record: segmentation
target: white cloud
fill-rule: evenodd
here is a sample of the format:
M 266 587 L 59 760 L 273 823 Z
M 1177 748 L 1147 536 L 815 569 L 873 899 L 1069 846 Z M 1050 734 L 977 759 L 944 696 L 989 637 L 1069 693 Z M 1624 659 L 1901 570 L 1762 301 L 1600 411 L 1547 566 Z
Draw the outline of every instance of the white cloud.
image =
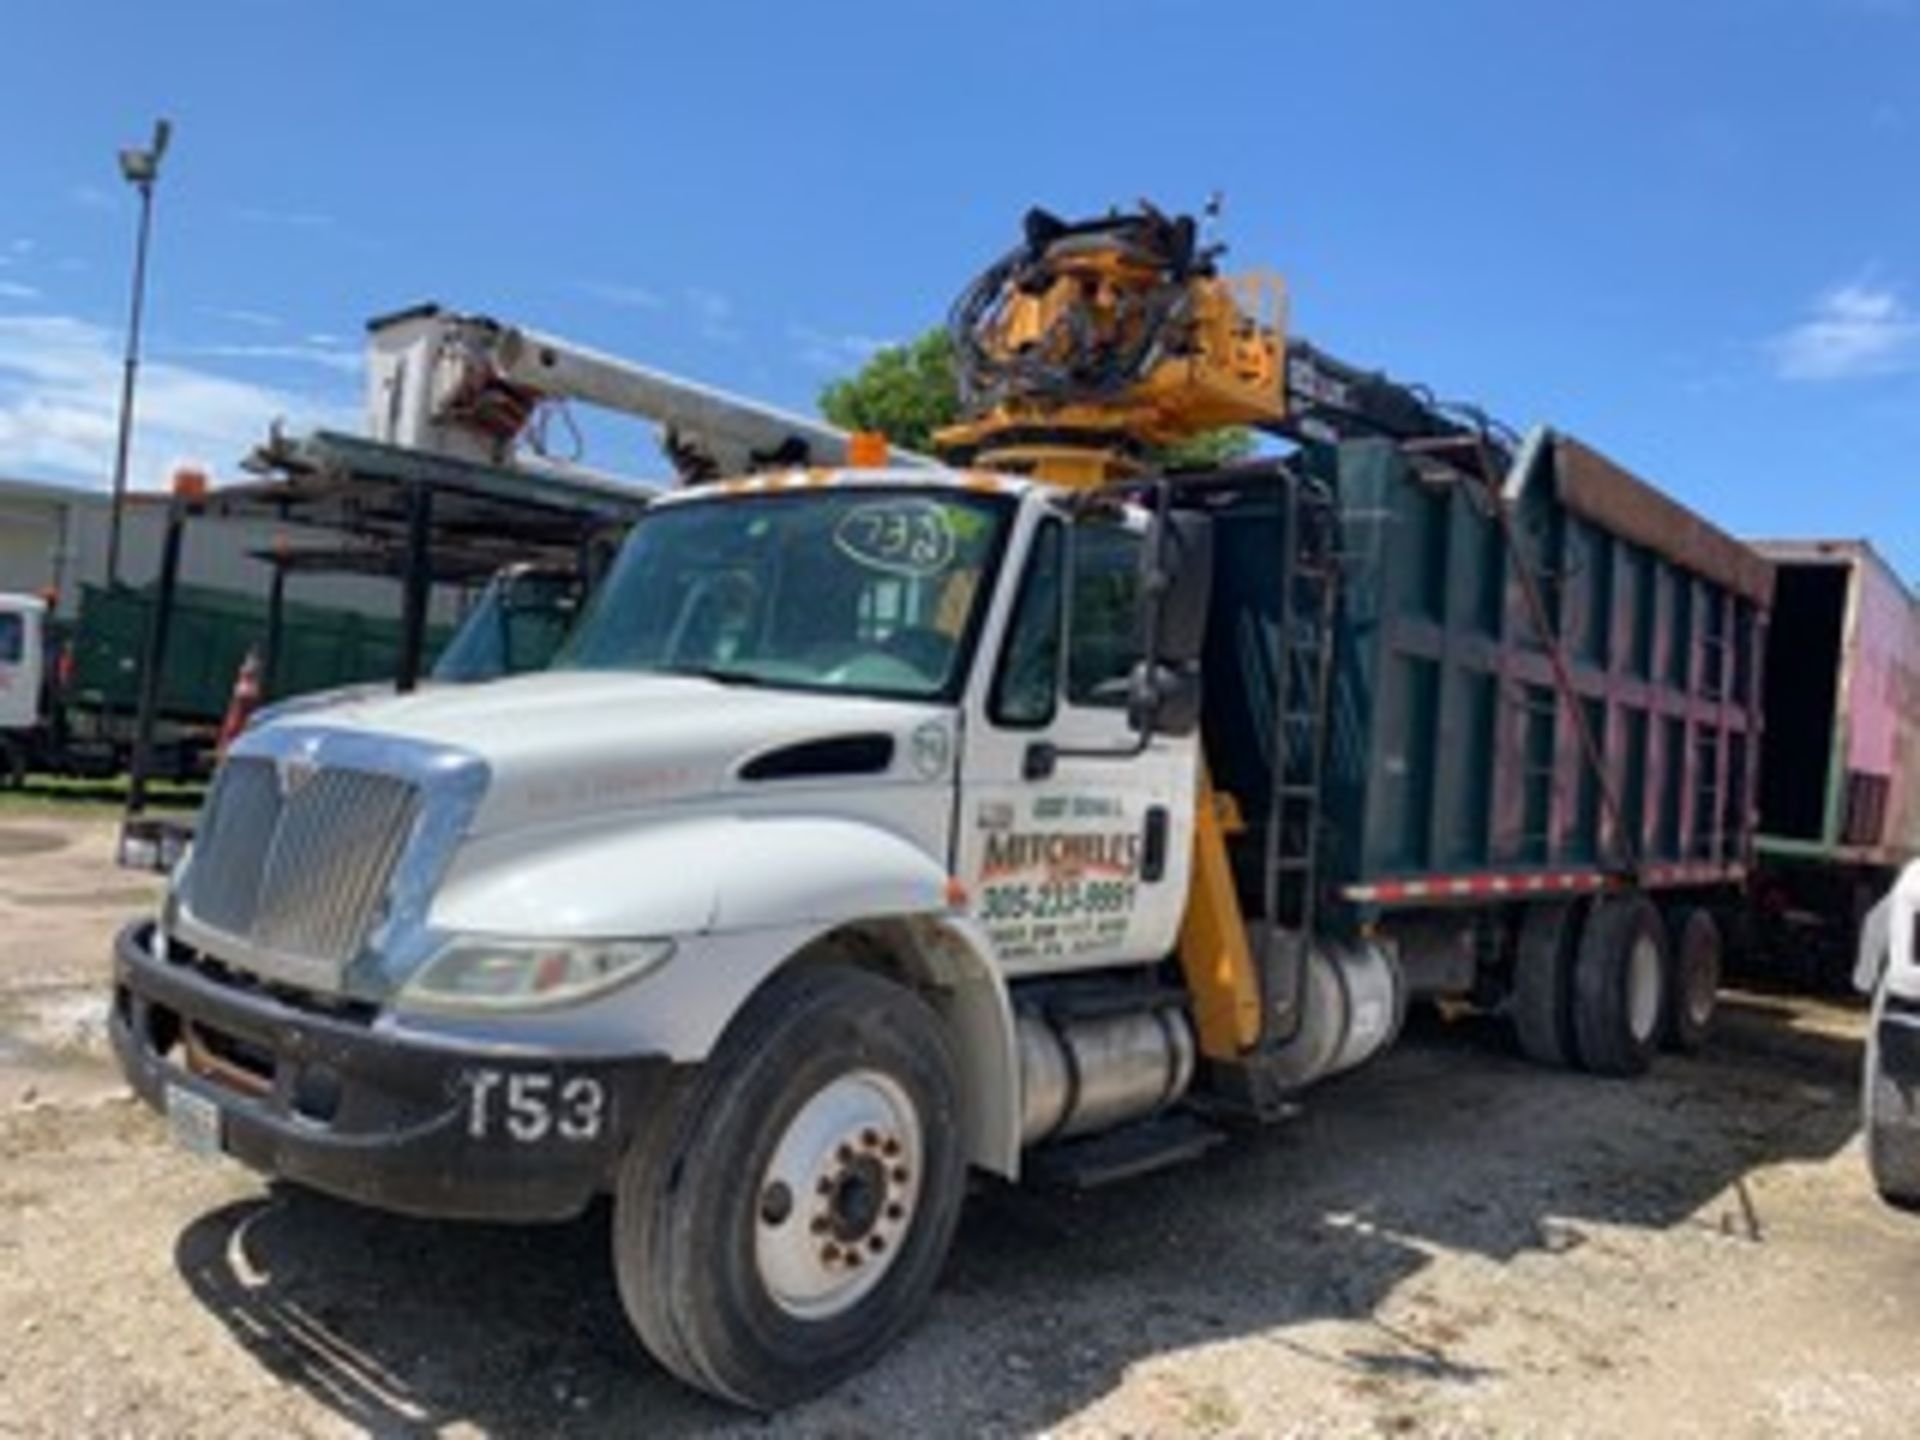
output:
M 734 306 L 730 296 L 709 288 L 690 286 L 683 290 L 682 297 L 687 308 L 693 315 L 698 333 L 707 340 L 725 344 L 738 343 L 744 336 L 734 321 Z
M 261 310 L 236 308 L 201 307 L 201 312 L 211 317 L 255 329 L 271 329 L 279 327 L 282 322 L 279 316 Z
M 645 287 L 629 284 L 606 282 L 585 282 L 580 287 L 583 292 L 612 305 L 628 308 L 660 309 L 666 304 L 664 298 L 656 292 Z
M 1920 321 L 1895 289 L 1856 281 L 1828 291 L 1815 302 L 1810 316 L 1768 342 L 1778 378 L 1795 381 L 1833 381 L 1896 373 L 1913 367 L 1920 359 Z
M 81 183 L 69 188 L 68 197 L 73 203 L 83 208 L 102 211 L 110 211 L 116 208 L 115 200 L 112 193 L 96 185 Z
M 313 365 L 347 374 L 358 374 L 361 368 L 361 357 L 352 351 L 309 344 L 221 344 L 185 348 L 175 352 L 181 355 L 196 357 L 245 360 L 286 361 Z
M 866 363 L 875 353 L 897 342 L 860 334 L 828 332 L 811 326 L 796 324 L 788 327 L 788 335 L 796 344 L 795 354 L 801 362 L 819 370 L 840 373 L 856 369 Z
M 0 473 L 35 473 L 78 478 L 104 487 L 110 477 L 117 424 L 121 360 L 116 335 L 99 326 L 65 315 L 0 316 Z M 143 487 L 163 484 L 168 460 L 184 454 L 212 457 L 216 469 L 230 467 L 262 439 L 277 418 L 295 425 L 329 425 L 350 429 L 356 422 L 350 407 L 334 398 L 240 380 L 175 361 L 157 360 L 141 368 L 135 415 L 134 450 L 129 469 L 131 483 Z
M 10 281 L 0 281 L 0 298 L 19 300 L 30 300 L 39 298 L 41 292 L 35 287 L 25 283 Z
M 245 223 L 263 226 L 305 229 L 325 228 L 334 225 L 334 217 L 323 213 L 302 211 L 288 211 L 256 206 L 242 206 L 232 210 L 233 217 Z

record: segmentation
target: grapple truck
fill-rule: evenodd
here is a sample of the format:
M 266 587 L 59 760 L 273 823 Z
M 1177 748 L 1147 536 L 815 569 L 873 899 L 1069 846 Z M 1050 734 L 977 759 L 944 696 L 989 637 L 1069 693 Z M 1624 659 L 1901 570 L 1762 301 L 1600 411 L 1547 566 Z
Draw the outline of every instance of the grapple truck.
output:
M 970 419 L 943 436 L 949 467 L 776 470 L 675 492 L 640 519 L 553 670 L 481 687 L 370 700 L 257 727 L 233 747 L 159 913 L 118 938 L 112 1034 L 127 1075 L 184 1144 L 371 1205 L 428 1216 L 552 1221 L 612 1193 L 612 1259 L 630 1319 L 651 1354 L 693 1386 L 772 1409 L 828 1387 L 877 1357 L 929 1301 L 971 1173 L 1094 1184 L 1197 1155 L 1233 1120 L 1285 1116 L 1314 1082 L 1363 1063 L 1393 1041 L 1411 995 L 1446 994 L 1511 1013 L 1530 1055 L 1610 1075 L 1638 1072 L 1659 1043 L 1697 1044 L 1713 1009 L 1721 923 L 1747 859 L 1768 569 L 1746 550 L 1592 452 L 1542 431 L 1523 442 L 1283 336 L 1273 284 L 1222 278 L 1189 224 L 1148 210 L 1073 226 L 1035 212 L 1023 243 L 963 295 L 953 314 Z M 1228 423 L 1287 437 L 1291 452 L 1200 474 L 1157 473 L 1152 447 Z

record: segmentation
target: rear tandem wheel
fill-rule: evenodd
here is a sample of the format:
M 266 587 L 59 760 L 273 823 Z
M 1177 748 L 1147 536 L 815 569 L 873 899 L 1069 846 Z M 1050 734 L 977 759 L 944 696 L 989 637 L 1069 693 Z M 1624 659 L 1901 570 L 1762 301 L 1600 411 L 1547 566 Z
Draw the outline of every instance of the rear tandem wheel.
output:
M 1573 965 L 1572 1013 L 1575 1048 L 1582 1066 L 1595 1074 L 1634 1077 L 1645 1071 L 1662 1036 L 1669 996 L 1671 959 L 1666 929 L 1658 910 L 1644 894 L 1629 892 L 1604 897 L 1596 902 L 1583 927 Z

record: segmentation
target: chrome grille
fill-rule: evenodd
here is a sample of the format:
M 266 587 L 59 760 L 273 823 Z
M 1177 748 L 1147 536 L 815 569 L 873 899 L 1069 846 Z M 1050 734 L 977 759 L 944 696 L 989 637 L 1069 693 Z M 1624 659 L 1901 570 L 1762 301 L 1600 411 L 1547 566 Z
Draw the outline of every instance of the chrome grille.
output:
M 183 903 L 197 922 L 245 941 L 251 949 L 275 957 L 345 965 L 357 955 L 376 919 L 419 809 L 419 791 L 406 780 L 366 770 L 322 765 L 285 794 L 273 760 L 236 756 L 228 761 L 208 800 L 196 837 Z

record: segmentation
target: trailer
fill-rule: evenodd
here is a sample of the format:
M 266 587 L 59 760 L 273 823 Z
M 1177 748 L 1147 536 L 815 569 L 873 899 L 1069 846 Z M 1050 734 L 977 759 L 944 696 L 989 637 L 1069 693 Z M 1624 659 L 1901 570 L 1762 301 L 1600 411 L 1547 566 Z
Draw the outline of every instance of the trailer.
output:
M 1891 884 L 1902 866 L 1920 855 L 1920 602 L 1866 540 L 1758 541 L 1777 574 L 1776 604 L 1767 649 L 1757 861 L 1747 947 L 1755 964 L 1776 975 L 1840 989 L 1854 963 L 1860 920 Z
M 8 688 L 15 701 L 0 728 L 0 770 L 16 782 L 29 771 L 100 779 L 126 771 L 136 747 L 143 656 L 158 600 L 158 585 L 112 588 L 84 585 L 72 618 L 57 618 L 38 597 L 0 596 L 0 615 L 11 616 L 0 650 L 22 652 L 10 664 L 21 677 Z M 203 777 L 211 770 L 214 746 L 243 661 L 273 636 L 268 607 L 259 599 L 208 587 L 180 585 L 172 602 L 176 644 L 157 690 L 151 747 L 154 773 L 180 779 Z M 390 673 L 400 636 L 397 623 L 352 611 L 294 604 L 285 610 L 278 653 L 276 694 L 288 695 L 352 684 Z M 436 652 L 446 638 L 446 627 L 434 626 L 430 644 Z

